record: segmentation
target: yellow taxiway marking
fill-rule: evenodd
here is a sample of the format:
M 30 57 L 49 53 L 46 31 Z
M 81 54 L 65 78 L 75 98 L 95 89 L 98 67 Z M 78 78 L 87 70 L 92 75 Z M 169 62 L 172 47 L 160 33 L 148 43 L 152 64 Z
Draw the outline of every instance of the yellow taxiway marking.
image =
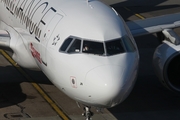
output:
M 134 15 L 141 19 L 145 19 L 145 17 L 141 15 L 130 10 L 129 8 L 125 7 L 123 8 L 126 9 L 128 11 L 133 12 Z
M 38 84 L 33 82 L 33 81 L 25 71 L 19 66 L 17 64 L 4 50 L 0 49 L 0 53 L 16 68 L 30 83 L 31 81 L 31 83 L 33 86 L 42 96 L 50 105 L 58 114 L 63 120 L 69 120 L 69 119 L 56 104 L 45 92 Z

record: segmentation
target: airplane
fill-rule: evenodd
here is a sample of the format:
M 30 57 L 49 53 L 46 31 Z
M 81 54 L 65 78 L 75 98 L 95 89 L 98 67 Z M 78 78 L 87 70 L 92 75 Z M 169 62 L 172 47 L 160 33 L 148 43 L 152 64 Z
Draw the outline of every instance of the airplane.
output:
M 132 90 L 135 83 L 138 71 L 139 59 L 139 55 L 137 45 L 133 37 L 147 34 L 158 33 L 159 36 L 163 36 L 162 43 L 155 52 L 154 57 L 154 63 L 157 74 L 160 78 L 163 84 L 170 89 L 175 91 L 180 92 L 180 84 L 177 79 L 178 79 L 179 68 L 173 67 L 178 65 L 179 55 L 179 48 L 180 41 L 179 37 L 172 29 L 180 26 L 180 13 L 170 15 L 134 21 L 125 22 L 115 9 L 108 6 L 97 0 L 0 0 L 0 46 L 11 48 L 13 52 L 12 58 L 22 67 L 30 69 L 40 69 L 56 87 L 68 96 L 84 106 L 86 120 L 91 119 L 92 115 L 90 110 L 91 106 L 98 108 L 108 108 L 116 106 L 126 99 Z

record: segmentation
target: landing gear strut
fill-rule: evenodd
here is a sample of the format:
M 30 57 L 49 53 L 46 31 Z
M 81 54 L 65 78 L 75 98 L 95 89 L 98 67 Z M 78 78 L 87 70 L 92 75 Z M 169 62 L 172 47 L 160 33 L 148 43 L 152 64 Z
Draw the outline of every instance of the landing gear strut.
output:
M 86 120 L 91 120 L 93 118 L 90 118 L 94 115 L 93 114 L 90 110 L 91 107 L 86 106 L 84 107 L 85 113 L 81 114 L 85 117 L 86 117 Z

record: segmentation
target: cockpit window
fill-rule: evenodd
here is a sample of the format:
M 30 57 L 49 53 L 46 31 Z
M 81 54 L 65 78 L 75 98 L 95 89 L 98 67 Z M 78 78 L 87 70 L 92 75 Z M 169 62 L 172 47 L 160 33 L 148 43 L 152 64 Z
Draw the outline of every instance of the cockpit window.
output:
M 121 39 L 119 39 L 115 40 L 109 41 L 105 43 L 106 45 L 107 56 L 108 55 L 113 55 L 123 53 L 125 52 L 125 50 L 122 43 Z
M 75 39 L 70 47 L 67 52 L 70 53 L 79 53 L 81 48 L 81 40 L 77 39 Z
M 127 52 L 134 52 L 136 49 L 134 45 L 128 36 L 127 37 L 126 35 L 122 37 L 123 43 L 124 41 L 124 45 L 125 47 Z
M 72 42 L 73 38 L 70 38 L 66 39 L 62 46 L 61 45 L 60 51 L 66 51 L 66 50 L 70 44 Z
M 128 52 L 132 52 L 136 51 L 136 47 L 134 45 L 132 41 L 128 36 L 129 35 L 126 35 L 120 38 L 103 42 L 99 42 L 90 40 L 86 40 L 74 37 L 70 37 L 66 39 L 60 48 L 60 50 L 59 51 L 72 54 L 73 53 L 81 53 L 92 54 L 96 55 L 109 56 L 123 53 Z
M 83 43 L 83 48 L 82 52 L 85 53 L 94 54 L 98 55 L 102 55 L 106 52 L 104 52 L 104 47 L 103 43 L 99 42 L 90 41 L 84 40 Z

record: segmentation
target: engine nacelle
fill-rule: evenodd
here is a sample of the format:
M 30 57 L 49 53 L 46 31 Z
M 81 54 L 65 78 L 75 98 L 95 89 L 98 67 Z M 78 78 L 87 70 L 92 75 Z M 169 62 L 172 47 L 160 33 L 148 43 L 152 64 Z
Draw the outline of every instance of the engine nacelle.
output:
M 17 42 L 16 43 L 10 42 L 10 47 L 13 51 L 13 53 L 12 57 L 17 63 L 19 65 L 26 68 L 31 69 L 38 69 L 38 67 L 34 59 L 28 49 L 28 47 L 25 47 L 25 45 L 22 40 L 22 38 L 17 39 L 19 40 L 13 40 Z
M 39 68 L 31 54 L 31 52 L 29 48 L 29 45 L 28 40 L 31 39 L 29 35 L 22 29 L 18 28 L 15 29 L 10 26 L 6 24 L 2 21 L 0 21 L 0 27 L 1 29 L 0 34 L 2 35 L 0 41 L 0 46 L 7 47 L 11 48 L 13 50 L 13 54 L 12 57 L 20 66 L 31 69 L 37 69 Z
M 173 91 L 180 92 L 180 43 L 179 45 L 180 41 L 179 36 L 171 30 L 164 30 L 163 33 L 165 35 L 165 39 L 162 44 L 158 47 L 157 48 L 154 54 L 153 58 L 153 62 L 155 70 L 156 73 L 163 85 L 169 89 Z

